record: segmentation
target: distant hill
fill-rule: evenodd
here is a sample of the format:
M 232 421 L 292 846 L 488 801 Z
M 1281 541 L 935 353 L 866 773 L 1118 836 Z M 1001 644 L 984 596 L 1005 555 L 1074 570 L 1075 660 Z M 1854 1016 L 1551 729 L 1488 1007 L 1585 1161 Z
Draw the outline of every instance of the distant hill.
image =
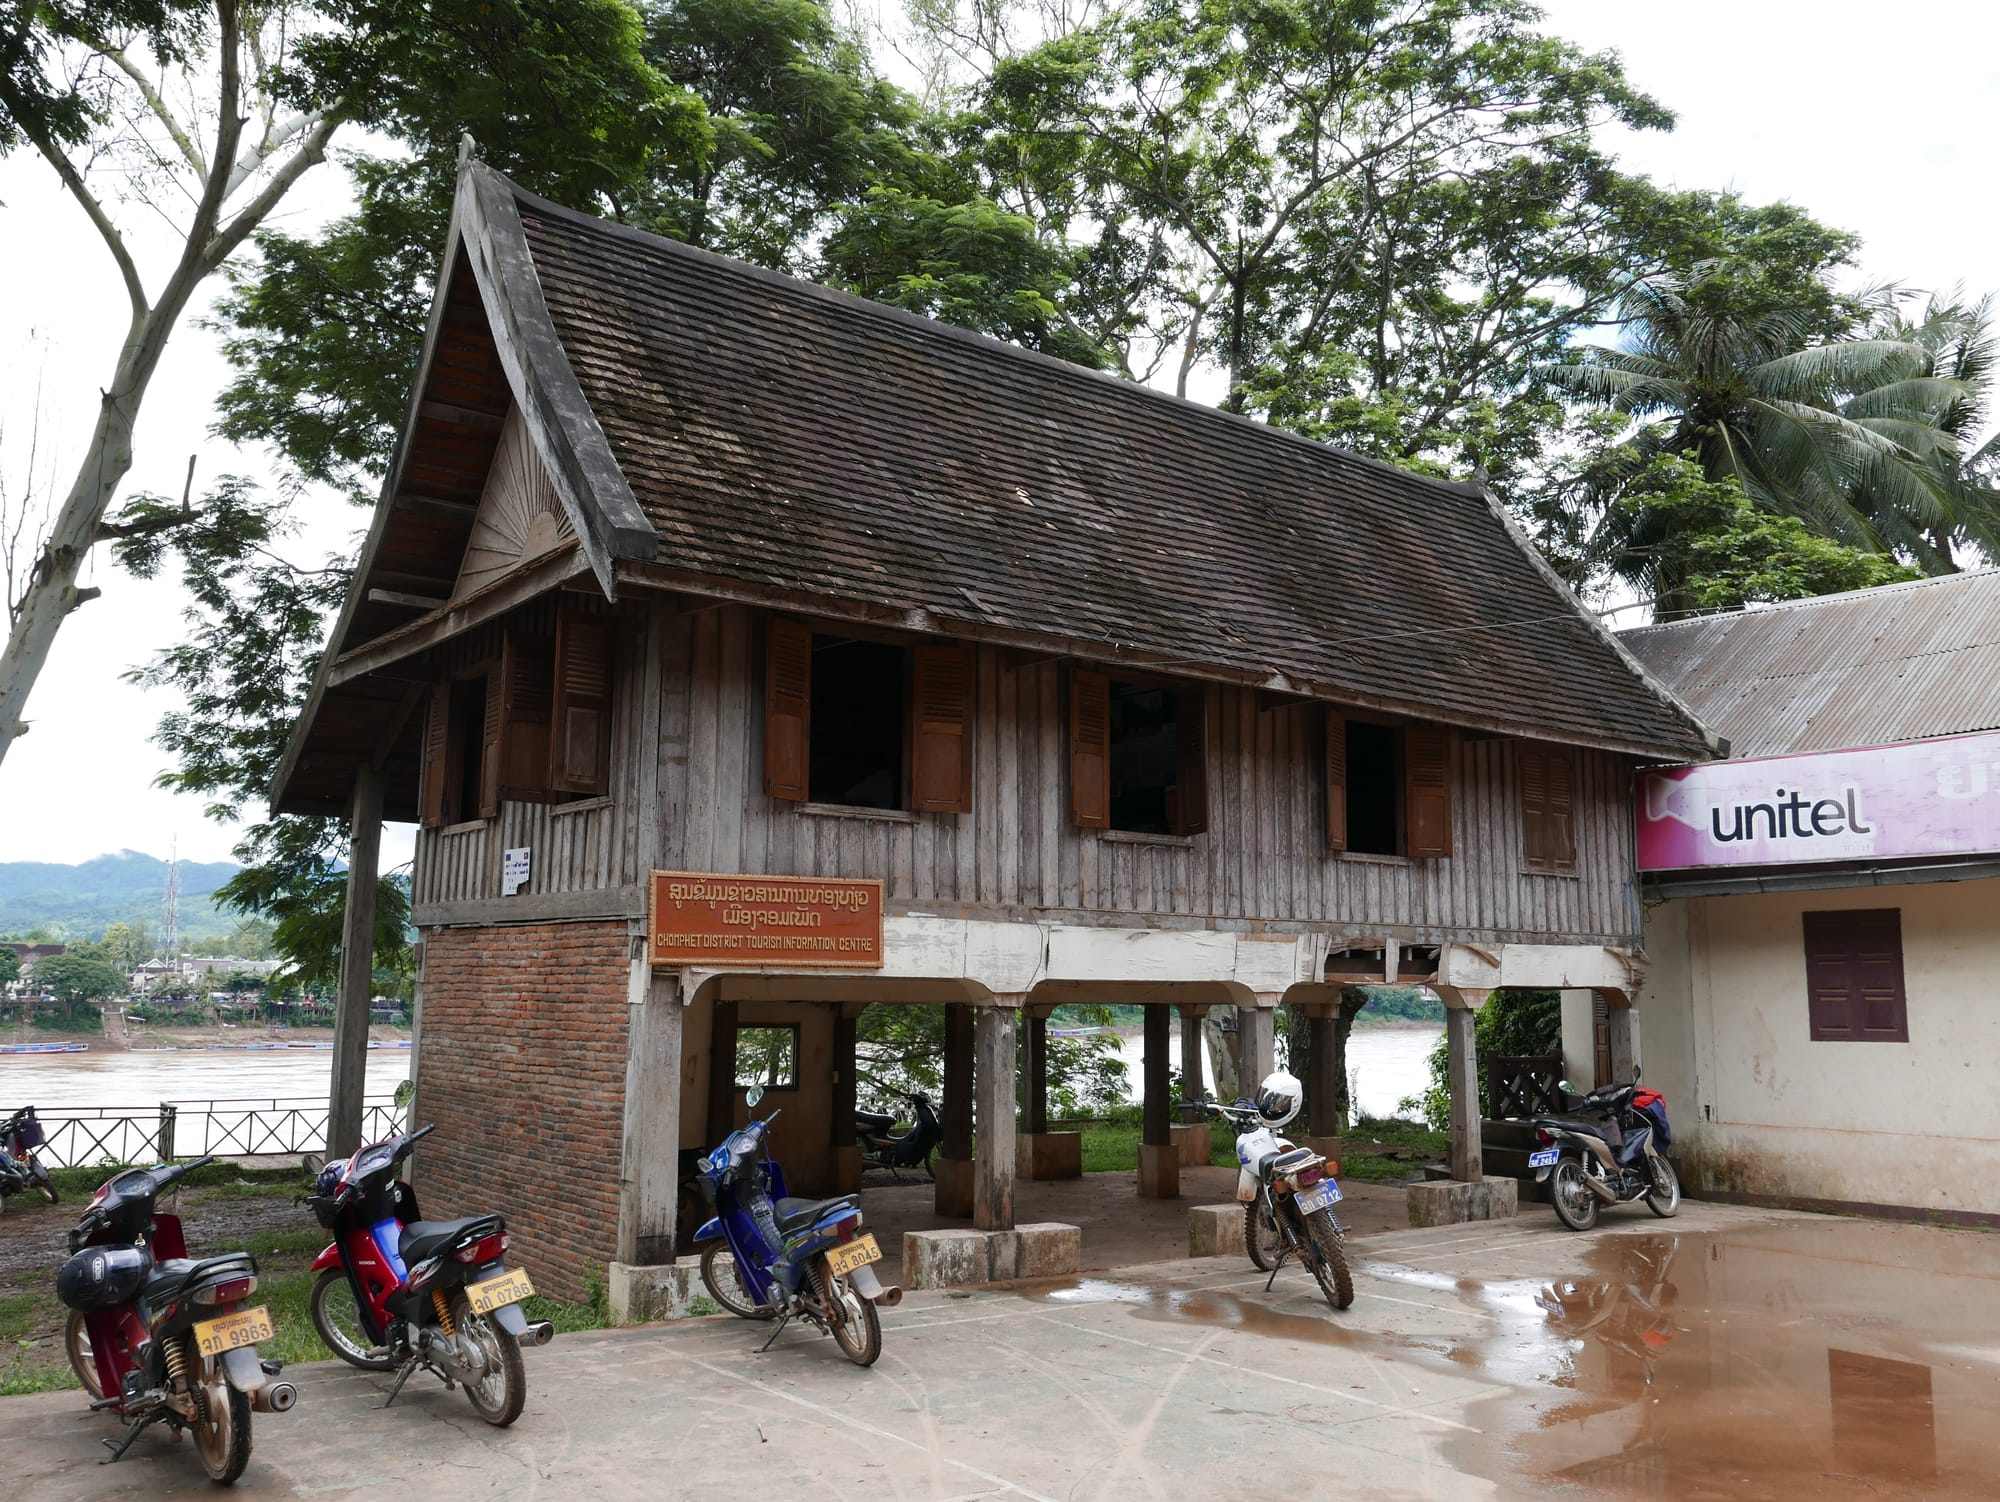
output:
M 168 863 L 151 855 L 125 850 L 73 865 L 33 862 L 0 862 L 0 934 L 13 935 L 43 928 L 56 939 L 93 938 L 112 922 L 144 923 L 156 938 L 161 926 Z M 179 919 L 182 938 L 191 940 L 228 934 L 242 921 L 242 916 L 215 909 L 209 895 L 241 868 L 230 862 L 181 862 Z

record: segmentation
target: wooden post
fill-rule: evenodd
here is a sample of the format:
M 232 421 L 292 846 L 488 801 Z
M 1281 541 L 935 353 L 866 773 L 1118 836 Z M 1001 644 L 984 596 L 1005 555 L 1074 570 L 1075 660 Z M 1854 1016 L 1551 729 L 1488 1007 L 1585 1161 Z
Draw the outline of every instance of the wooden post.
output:
M 1181 1040 L 1182 1099 L 1193 1104 L 1202 1100 L 1206 1090 L 1202 1042 L 1204 1007 L 1182 1004 L 1179 1008 Z
M 737 1058 L 738 1003 L 718 999 L 713 1004 L 707 1108 L 707 1141 L 703 1145 L 708 1151 L 719 1145 L 735 1128 L 735 1082 Z
M 1025 1084 L 1025 1131 L 1032 1136 L 1047 1133 L 1047 1017 L 1036 1015 L 1027 1018 L 1027 1070 Z
M 1147 1003 L 1142 1008 L 1144 1030 L 1142 1133 L 1139 1157 L 1138 1190 L 1142 1198 L 1178 1198 L 1179 1149 L 1173 1142 L 1171 1127 L 1171 1007 L 1164 1003 Z
M 1610 1056 L 1611 1084 L 1629 1084 L 1633 1082 L 1640 1067 L 1640 1032 L 1638 1015 L 1628 996 L 1616 991 L 1606 991 L 1607 1013 L 1607 1039 Z
M 1490 991 L 1439 988 L 1439 993 L 1445 1002 L 1450 1104 L 1450 1170 L 1454 1181 L 1477 1184 L 1483 1181 L 1483 1158 L 1475 1031 L 1476 1009 L 1490 996 Z
M 1272 1071 L 1274 1062 L 1274 1008 L 1254 1005 L 1237 1007 L 1240 1067 L 1239 1090 L 1242 1095 L 1255 1098 L 1260 1083 Z
M 950 1003 L 944 1006 L 944 1052 L 940 1122 L 943 1134 L 934 1168 L 935 1178 L 934 1209 L 940 1215 L 963 1217 L 973 1215 L 975 1207 L 972 1167 L 974 1111 L 973 1019 L 968 1004 Z M 1006 1074 L 1011 1087 L 1013 1068 L 1010 1058 Z
M 976 1229 L 988 1231 L 1012 1230 L 1015 1224 L 1015 1184 L 1017 1159 L 1015 1082 L 1018 1009 L 1004 1006 L 983 1006 L 976 1009 L 973 1081 L 977 1104 L 977 1148 L 973 1174 L 973 1219 Z
M 857 1058 L 858 1018 L 849 1014 L 843 1004 L 832 1003 L 832 1053 L 833 1087 L 831 1094 L 830 1139 L 833 1145 L 832 1156 L 836 1193 L 857 1192 L 861 1187 L 862 1157 L 856 1136 L 855 1115 L 858 1103 Z
M 1310 1135 L 1316 1138 L 1333 1138 L 1340 1135 L 1343 1125 L 1340 1121 L 1341 1073 L 1344 1063 L 1337 1041 L 1338 1020 L 1331 1010 L 1317 1008 L 1309 1020 L 1309 1063 L 1311 1078 L 1301 1081 L 1305 1086 Z
M 350 1155 L 362 1145 L 363 1102 L 372 991 L 373 953 L 384 780 L 376 769 L 365 763 L 357 767 L 350 805 L 350 844 L 343 920 L 326 1149 L 330 1157 Z
M 679 1181 L 682 1030 L 682 1009 L 677 976 L 652 972 L 643 955 L 635 961 L 628 991 L 628 1057 L 625 1083 L 617 1249 L 617 1261 L 628 1266 L 654 1266 L 674 1261 Z

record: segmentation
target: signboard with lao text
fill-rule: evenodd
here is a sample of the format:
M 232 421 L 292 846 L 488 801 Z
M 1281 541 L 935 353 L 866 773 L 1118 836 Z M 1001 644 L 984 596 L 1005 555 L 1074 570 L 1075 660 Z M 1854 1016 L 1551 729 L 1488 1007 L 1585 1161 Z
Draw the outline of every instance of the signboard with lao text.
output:
M 2000 853 L 2000 733 L 1982 733 L 1864 749 L 1723 762 L 1641 771 L 1637 774 L 1638 865 L 1645 871 Z
M 654 871 L 651 880 L 649 951 L 654 966 L 842 968 L 878 968 L 882 965 L 883 883 L 879 880 L 710 874 Z

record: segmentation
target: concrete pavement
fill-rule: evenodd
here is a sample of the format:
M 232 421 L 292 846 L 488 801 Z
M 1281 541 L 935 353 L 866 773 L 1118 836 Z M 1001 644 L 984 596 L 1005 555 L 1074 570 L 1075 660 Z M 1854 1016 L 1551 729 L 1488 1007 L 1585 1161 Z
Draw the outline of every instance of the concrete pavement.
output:
M 1992 1496 L 2000 1469 L 2000 1243 L 1976 1233 L 1689 1204 L 1674 1222 L 1620 1212 L 1589 1237 L 1568 1234 L 1538 1205 L 1513 1221 L 1374 1236 L 1356 1241 L 1359 1298 L 1343 1315 L 1326 1309 L 1305 1273 L 1287 1268 L 1269 1294 L 1246 1261 L 1170 1262 L 1042 1284 L 912 1296 L 885 1317 L 885 1356 L 872 1371 L 850 1367 L 829 1340 L 800 1329 L 760 1356 L 761 1329 L 726 1317 L 565 1338 L 529 1356 L 530 1403 L 516 1428 L 494 1432 L 428 1378 L 416 1378 L 393 1410 L 376 1411 L 386 1380 L 327 1364 L 298 1369 L 299 1408 L 256 1420 L 257 1446 L 237 1496 L 732 1499 L 784 1496 L 885 1499 L 1466 1498 L 1595 1495 L 1686 1498 Z M 148 1438 L 115 1468 L 95 1464 L 111 1425 L 70 1393 L 0 1400 L 3 1502 L 212 1496 L 188 1444 Z

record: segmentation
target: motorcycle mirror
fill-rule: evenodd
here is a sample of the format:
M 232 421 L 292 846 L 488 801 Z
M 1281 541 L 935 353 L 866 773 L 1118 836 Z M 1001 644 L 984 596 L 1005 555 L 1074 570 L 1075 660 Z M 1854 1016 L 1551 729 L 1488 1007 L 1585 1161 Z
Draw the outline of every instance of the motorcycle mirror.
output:
M 754 1109 L 765 1095 L 763 1089 L 760 1085 L 751 1087 L 746 1095 L 746 1103 L 749 1108 Z
M 1642 1078 L 1642 1071 L 1636 1064 L 1633 1073 L 1633 1079 L 1635 1084 L 1639 1082 Z
M 1585 1093 L 1565 1078 L 1557 1082 L 1558 1088 L 1567 1094 L 1581 1094 Z
M 324 1169 L 325 1160 L 317 1154 L 306 1154 L 302 1159 L 302 1165 L 306 1173 L 316 1176 Z

